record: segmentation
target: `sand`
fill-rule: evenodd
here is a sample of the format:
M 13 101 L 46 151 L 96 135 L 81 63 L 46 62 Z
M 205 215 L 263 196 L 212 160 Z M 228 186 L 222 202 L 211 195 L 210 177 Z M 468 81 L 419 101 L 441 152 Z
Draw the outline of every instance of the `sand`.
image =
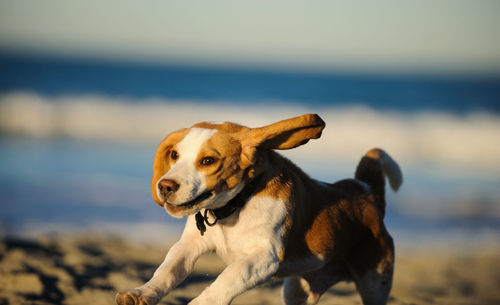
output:
M 114 237 L 100 237 L 67 236 L 59 237 L 30 239 L 4 238 L 0 244 L 0 304 L 114 304 L 114 295 L 119 290 L 134 287 L 146 282 L 161 262 L 168 248 L 168 244 L 145 245 L 137 242 L 127 241 Z M 395 278 L 389 304 L 500 304 L 500 250 L 493 246 L 487 249 L 470 249 L 465 253 L 452 249 L 431 247 L 397 254 Z M 202 257 L 198 262 L 192 275 L 168 296 L 162 300 L 161 304 L 185 304 L 201 292 L 217 275 L 224 268 L 224 264 L 214 255 L 210 254 Z M 249 291 L 235 299 L 232 304 L 281 304 L 281 281 L 274 281 Z M 329 290 L 322 298 L 319 304 L 362 304 L 353 283 L 340 283 Z

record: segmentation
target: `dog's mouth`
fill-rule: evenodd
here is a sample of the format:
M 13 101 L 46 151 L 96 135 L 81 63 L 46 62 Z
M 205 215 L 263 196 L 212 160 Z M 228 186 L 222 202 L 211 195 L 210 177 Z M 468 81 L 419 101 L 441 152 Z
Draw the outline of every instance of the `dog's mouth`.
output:
M 192 200 L 184 203 L 175 205 L 170 203 L 169 204 L 166 200 L 165 203 L 166 207 L 172 212 L 175 213 L 179 212 L 179 211 L 188 209 L 200 204 L 206 200 L 214 195 L 213 191 L 206 191 L 201 194 Z

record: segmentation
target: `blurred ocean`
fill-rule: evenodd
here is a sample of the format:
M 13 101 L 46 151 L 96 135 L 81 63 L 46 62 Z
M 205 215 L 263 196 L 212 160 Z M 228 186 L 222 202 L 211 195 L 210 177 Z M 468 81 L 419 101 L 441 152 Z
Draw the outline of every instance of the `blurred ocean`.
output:
M 319 113 L 328 124 L 322 138 L 297 149 L 283 152 L 314 178 L 330 181 L 352 176 L 359 158 L 372 146 L 382 147 L 397 160 L 403 171 L 405 181 L 399 193 L 389 191 L 387 223 L 399 243 L 421 241 L 470 246 L 476 243 L 498 242 L 500 233 L 500 76 L 416 75 L 300 72 L 228 67 L 161 65 L 127 62 L 0 54 L 0 230 L 9 234 L 51 233 L 66 230 L 113 233 L 142 239 L 176 235 L 181 231 L 183 222 L 168 216 L 152 200 L 149 189 L 152 161 L 157 144 L 170 132 L 200 121 L 232 121 L 253 127 L 309 112 Z

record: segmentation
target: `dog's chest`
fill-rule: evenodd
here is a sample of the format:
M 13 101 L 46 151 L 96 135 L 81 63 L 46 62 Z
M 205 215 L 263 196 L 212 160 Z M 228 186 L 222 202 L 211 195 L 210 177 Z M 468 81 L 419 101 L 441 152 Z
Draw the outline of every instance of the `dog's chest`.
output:
M 282 250 L 283 246 L 282 242 L 283 226 L 286 215 L 286 210 L 285 205 L 281 200 L 268 196 L 261 196 L 257 197 L 253 197 L 239 212 L 221 221 L 218 225 L 207 230 L 207 237 L 211 240 L 215 247 L 217 253 L 227 264 L 250 256 L 261 251 L 273 251 L 278 252 Z

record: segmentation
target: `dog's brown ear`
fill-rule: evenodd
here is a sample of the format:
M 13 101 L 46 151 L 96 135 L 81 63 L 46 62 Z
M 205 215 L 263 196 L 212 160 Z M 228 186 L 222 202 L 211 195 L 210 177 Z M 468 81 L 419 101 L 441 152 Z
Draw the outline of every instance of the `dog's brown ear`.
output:
M 257 151 L 264 149 L 291 149 L 307 143 L 311 139 L 316 139 L 320 137 L 325 125 L 324 121 L 317 114 L 307 114 L 301 116 L 281 121 L 273 124 L 258 128 L 251 129 L 242 133 L 242 159 L 249 165 L 254 164 Z
M 266 149 L 278 149 L 282 150 L 287 149 L 291 149 L 307 143 L 311 139 L 316 139 L 320 137 L 326 123 L 316 114 L 306 114 L 301 116 L 284 120 L 273 124 L 258 128 L 251 129 L 244 140 L 246 145 Z
M 188 130 L 184 129 L 179 131 L 169 134 L 160 144 L 157 149 L 154 160 L 153 165 L 153 174 L 151 182 L 151 188 L 152 196 L 154 200 L 158 205 L 162 206 L 165 204 L 157 197 L 156 188 L 156 184 L 159 179 L 170 169 L 170 165 L 168 157 L 173 146 L 183 138 Z

